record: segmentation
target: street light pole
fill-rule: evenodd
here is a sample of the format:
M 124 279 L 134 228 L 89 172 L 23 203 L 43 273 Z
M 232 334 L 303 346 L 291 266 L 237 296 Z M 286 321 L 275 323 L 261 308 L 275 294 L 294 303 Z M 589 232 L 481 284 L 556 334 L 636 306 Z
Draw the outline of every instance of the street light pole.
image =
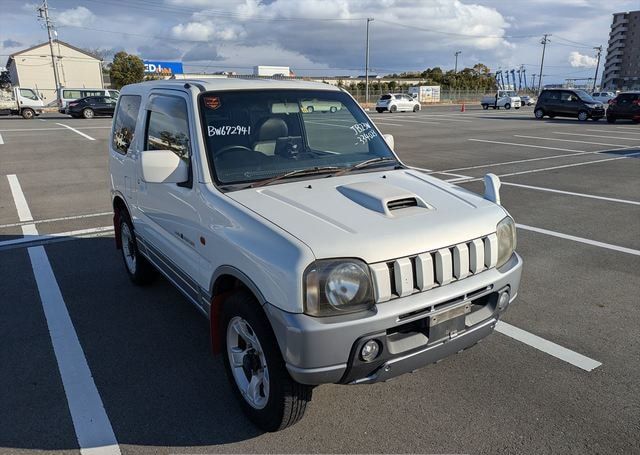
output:
M 541 88 L 541 83 L 543 75 L 543 68 L 545 52 L 547 43 L 549 42 L 548 36 L 552 36 L 549 34 L 544 34 L 542 41 L 541 39 L 541 44 L 543 44 L 543 49 L 541 63 L 539 78 L 538 88 L 538 92 L 540 92 Z
M 597 50 L 597 64 L 596 66 L 594 79 L 593 86 L 593 90 L 591 91 L 595 92 L 596 88 L 597 79 L 599 66 L 602 50 L 603 48 L 601 44 L 600 46 L 594 47 L 594 50 Z
M 457 67 L 458 59 L 458 55 L 462 53 L 462 51 L 456 51 L 454 55 L 455 55 L 455 62 L 454 73 L 458 74 L 457 73 Z
M 366 46 L 365 69 L 365 86 L 366 84 L 365 93 L 365 103 L 368 107 L 369 99 L 369 26 L 370 22 L 374 20 L 373 18 L 366 18 Z

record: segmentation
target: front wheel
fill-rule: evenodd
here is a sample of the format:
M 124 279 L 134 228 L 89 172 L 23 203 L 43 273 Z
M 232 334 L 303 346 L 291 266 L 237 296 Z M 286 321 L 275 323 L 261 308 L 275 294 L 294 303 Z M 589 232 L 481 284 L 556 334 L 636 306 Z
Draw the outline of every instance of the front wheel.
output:
M 376 108 L 376 110 L 379 114 L 380 113 L 384 112 L 384 109 L 380 108 Z
M 413 112 L 418 112 L 420 110 L 420 106 L 419 105 L 415 105 L 413 108 Z
M 94 112 L 92 109 L 88 108 L 87 108 L 82 111 L 82 114 L 85 119 L 92 119 L 94 116 Z
M 505 109 L 508 110 L 512 107 L 511 106 L 510 103 L 506 103 L 504 106 Z
M 303 417 L 307 404 L 312 399 L 312 387 L 298 383 L 291 378 L 287 370 L 272 329 L 260 305 L 249 292 L 239 291 L 224 302 L 222 318 L 224 364 L 228 378 L 245 414 L 256 426 L 265 431 L 278 431 L 293 425 Z
M 140 254 L 134 232 L 133 226 L 129 216 L 126 212 L 122 211 L 119 215 L 119 222 L 120 238 L 122 255 L 127 273 L 133 283 L 139 285 L 145 285 L 150 283 L 156 278 L 156 272 L 152 265 L 148 262 L 146 258 Z
M 578 114 L 578 120 L 581 121 L 586 121 L 588 118 L 588 113 L 585 111 L 580 111 Z
M 32 109 L 26 108 L 22 110 L 21 114 L 24 119 L 33 119 L 35 113 Z
M 536 109 L 534 112 L 535 118 L 540 120 L 543 119 L 544 115 L 544 111 L 541 109 Z
M 337 107 L 333 106 L 331 106 L 329 110 L 332 114 L 333 113 L 337 112 Z
M 483 104 L 482 106 L 483 110 L 488 110 L 488 106 L 489 107 L 487 104 Z

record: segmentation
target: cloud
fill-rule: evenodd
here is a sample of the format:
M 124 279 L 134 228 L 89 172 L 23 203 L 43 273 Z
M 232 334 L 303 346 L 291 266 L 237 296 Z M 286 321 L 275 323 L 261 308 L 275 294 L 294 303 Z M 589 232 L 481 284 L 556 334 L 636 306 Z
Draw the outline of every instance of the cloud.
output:
M 237 40 L 247 35 L 241 26 L 221 24 L 210 20 L 204 20 L 202 21 L 195 21 L 184 24 L 181 23 L 171 28 L 171 33 L 174 38 L 187 41 L 199 41 L 206 42 L 215 39 L 226 41 Z
M 582 54 L 576 51 L 572 51 L 569 55 L 568 61 L 572 67 L 577 68 L 595 68 L 597 62 L 597 58 Z
M 96 17 L 90 10 L 83 6 L 78 6 L 78 7 L 61 11 L 60 13 L 56 14 L 56 23 L 62 26 L 86 26 L 89 24 L 93 23 Z
M 2 42 L 2 47 L 5 48 L 14 48 L 23 46 L 23 43 L 11 39 L 7 39 L 3 41 Z
M 142 59 L 155 60 L 173 60 L 180 59 L 182 55 L 182 51 L 172 46 L 162 43 L 157 43 L 154 45 L 142 45 L 137 48 L 137 52 Z

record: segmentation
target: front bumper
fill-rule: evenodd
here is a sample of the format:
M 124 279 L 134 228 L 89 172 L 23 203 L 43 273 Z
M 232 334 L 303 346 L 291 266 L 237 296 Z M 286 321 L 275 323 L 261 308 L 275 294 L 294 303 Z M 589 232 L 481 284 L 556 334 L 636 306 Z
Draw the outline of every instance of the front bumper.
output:
M 472 346 L 492 332 L 498 319 L 508 306 L 498 308 L 498 292 L 508 288 L 510 296 L 509 303 L 517 296 L 522 267 L 522 259 L 515 253 L 506 265 L 499 269 L 491 269 L 456 282 L 424 292 L 378 304 L 371 312 L 336 317 L 316 318 L 298 313 L 287 313 L 270 304 L 264 306 L 273 328 L 289 373 L 298 382 L 312 385 L 326 383 L 367 383 L 384 381 L 404 373 L 417 369 Z M 451 335 L 432 337 L 427 320 L 450 308 L 468 305 L 473 310 L 464 316 L 464 327 Z M 358 354 L 364 343 L 372 339 L 378 340 L 382 352 L 373 362 L 363 362 Z

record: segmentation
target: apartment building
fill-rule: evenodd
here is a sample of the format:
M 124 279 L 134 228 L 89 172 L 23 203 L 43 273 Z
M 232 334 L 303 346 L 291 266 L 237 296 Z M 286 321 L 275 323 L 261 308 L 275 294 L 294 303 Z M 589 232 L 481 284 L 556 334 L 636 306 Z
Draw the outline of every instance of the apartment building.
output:
M 602 90 L 631 90 L 640 89 L 640 11 L 614 13 L 608 45 L 605 64 L 601 84 Z

